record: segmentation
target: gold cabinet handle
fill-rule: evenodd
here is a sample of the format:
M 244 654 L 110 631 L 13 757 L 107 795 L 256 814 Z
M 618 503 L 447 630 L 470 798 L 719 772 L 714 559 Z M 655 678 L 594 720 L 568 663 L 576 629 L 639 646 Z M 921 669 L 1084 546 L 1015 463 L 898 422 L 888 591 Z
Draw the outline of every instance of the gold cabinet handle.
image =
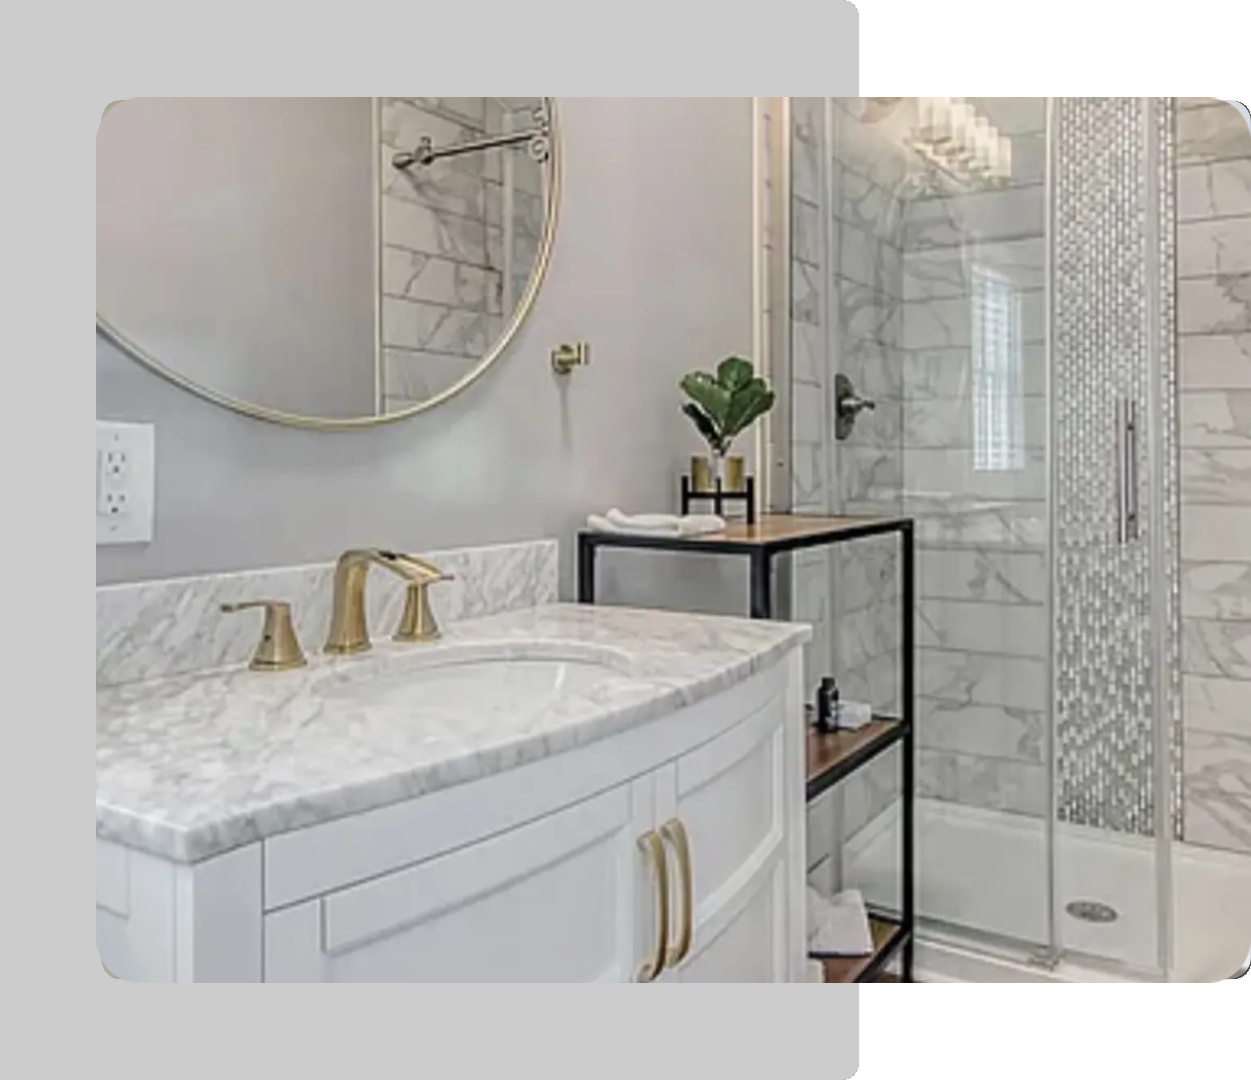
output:
M 667 950 L 666 964 L 671 967 L 680 964 L 689 954 L 692 942 L 693 928 L 693 886 L 689 839 L 683 823 L 675 817 L 661 827 L 661 836 L 673 846 L 677 860 L 681 902 L 681 921 L 676 943 Z
M 657 921 L 656 948 L 653 958 L 641 968 L 638 974 L 639 981 L 648 982 L 655 980 L 665 967 L 668 938 L 669 897 L 667 861 L 663 842 L 654 830 L 639 838 L 638 845 L 650 859 L 655 878 L 657 897 Z

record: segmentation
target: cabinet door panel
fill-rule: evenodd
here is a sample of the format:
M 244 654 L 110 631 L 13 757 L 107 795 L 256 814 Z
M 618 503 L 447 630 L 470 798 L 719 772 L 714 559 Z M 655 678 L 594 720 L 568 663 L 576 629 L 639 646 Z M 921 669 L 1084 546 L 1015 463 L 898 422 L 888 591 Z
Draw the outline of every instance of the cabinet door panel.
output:
M 677 813 L 691 839 L 696 907 L 703 908 L 728 887 L 731 893 L 745 882 L 737 879 L 750 876 L 781 842 L 783 828 L 781 812 L 781 728 L 766 717 L 749 722 L 677 763 Z
M 649 808 L 650 782 L 621 786 L 555 814 L 449 854 L 266 916 L 266 980 L 271 981 L 624 981 L 632 978 L 640 909 L 645 906 L 636 841 L 641 832 L 635 816 Z
M 730 731 L 681 757 L 661 779 L 658 795 L 658 821 L 676 817 L 686 829 L 691 857 L 694 928 L 690 952 L 674 974 L 683 981 L 774 981 L 786 978 L 784 876 L 786 853 L 784 803 L 784 699 L 779 697 Z M 681 919 L 680 897 L 674 896 L 674 921 Z
M 785 961 L 783 940 L 776 930 L 782 917 L 784 875 L 781 861 L 775 859 L 769 873 L 760 876 L 731 917 L 707 926 L 701 947 L 694 951 L 679 973 L 681 982 L 770 982 L 782 980 Z

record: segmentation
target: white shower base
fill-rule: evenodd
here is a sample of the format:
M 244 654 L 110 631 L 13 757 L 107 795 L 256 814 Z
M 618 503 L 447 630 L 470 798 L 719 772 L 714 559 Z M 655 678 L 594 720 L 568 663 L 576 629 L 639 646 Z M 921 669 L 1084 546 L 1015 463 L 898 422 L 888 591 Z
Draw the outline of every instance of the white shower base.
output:
M 916 803 L 916 899 L 919 916 L 961 929 L 1041 946 L 1047 941 L 1047 856 L 1044 824 L 1038 819 L 923 799 Z M 1146 973 L 1157 969 L 1158 928 L 1155 845 L 1151 841 L 1062 824 L 1056 830 L 1057 935 L 1067 958 L 1051 977 L 1068 980 L 1101 977 L 1094 968 L 1084 969 L 1082 957 L 1128 966 Z M 1251 858 L 1185 844 L 1172 845 L 1174 928 L 1174 981 L 1216 981 L 1228 978 L 1244 964 L 1251 942 Z M 898 907 L 899 845 L 897 810 L 883 814 L 849 841 L 844 850 L 844 884 L 861 889 L 869 903 Z M 941 977 L 944 964 L 954 973 L 975 970 L 945 934 L 942 942 L 918 948 L 918 966 Z M 1072 900 L 1098 901 L 1117 910 L 1117 920 L 1107 923 L 1085 922 L 1063 911 Z M 1005 962 L 1003 977 L 1011 980 L 1014 965 Z

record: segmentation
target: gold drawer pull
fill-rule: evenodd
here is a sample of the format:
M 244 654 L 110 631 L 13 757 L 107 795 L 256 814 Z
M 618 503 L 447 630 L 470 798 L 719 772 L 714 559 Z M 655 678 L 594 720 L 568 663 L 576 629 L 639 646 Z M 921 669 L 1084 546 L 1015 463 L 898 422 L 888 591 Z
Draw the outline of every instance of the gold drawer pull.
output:
M 648 855 L 655 875 L 657 896 L 657 929 L 655 954 L 650 962 L 643 965 L 638 974 L 639 981 L 650 982 L 657 978 L 665 966 L 668 937 L 669 897 L 667 861 L 663 843 L 655 831 L 650 831 L 638 840 L 639 847 Z
M 661 834 L 674 848 L 677 859 L 681 899 L 681 920 L 677 943 L 669 948 L 665 963 L 671 967 L 678 965 L 689 955 L 692 942 L 693 926 L 693 887 L 689 840 L 684 825 L 677 819 L 672 819 L 661 827 Z

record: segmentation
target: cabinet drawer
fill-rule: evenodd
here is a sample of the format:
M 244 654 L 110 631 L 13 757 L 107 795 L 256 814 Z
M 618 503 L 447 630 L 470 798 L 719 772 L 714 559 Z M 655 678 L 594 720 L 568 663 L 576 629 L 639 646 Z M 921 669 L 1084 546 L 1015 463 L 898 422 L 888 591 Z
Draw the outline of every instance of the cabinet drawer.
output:
M 630 978 L 634 947 L 636 838 L 634 794 L 627 784 L 552 815 L 449 854 L 265 916 L 265 977 L 267 981 L 616 981 Z

